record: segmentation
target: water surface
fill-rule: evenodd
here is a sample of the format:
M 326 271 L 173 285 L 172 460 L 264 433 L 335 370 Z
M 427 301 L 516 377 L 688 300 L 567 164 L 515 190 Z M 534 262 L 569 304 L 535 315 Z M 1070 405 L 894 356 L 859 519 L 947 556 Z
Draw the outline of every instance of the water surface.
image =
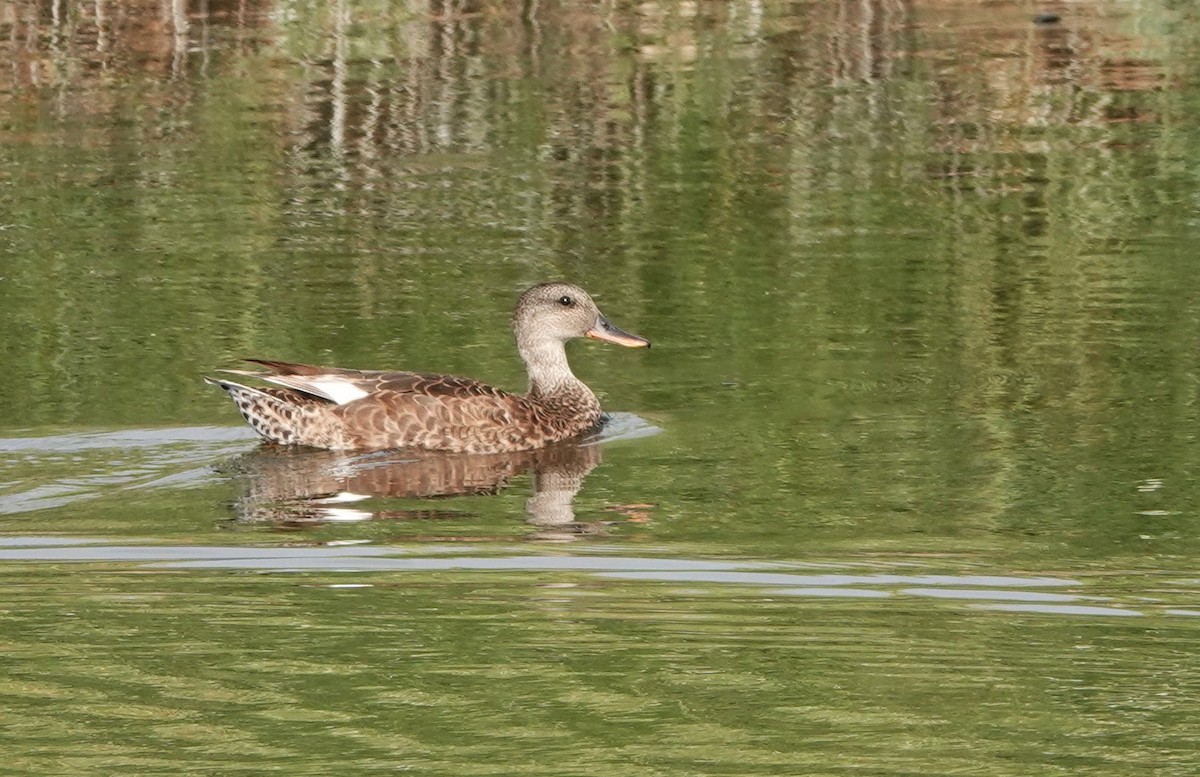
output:
M 0 248 L 0 614 L 0 704 L 8 767 L 22 774 L 200 773 L 643 774 L 1195 774 L 1200 596 L 1196 421 L 1200 279 L 1195 270 L 1200 44 L 1190 9 L 1165 3 L 1084 2 L 1044 9 L 1019 4 L 691 3 L 486 5 L 100 2 L 83 5 L 0 1 Z M 460 373 L 518 390 L 525 384 L 507 323 L 523 287 L 553 277 L 584 284 L 615 323 L 654 341 L 648 353 L 573 343 L 571 362 L 618 420 L 598 440 L 533 456 L 460 460 L 261 449 L 223 394 L 199 378 L 244 356 Z

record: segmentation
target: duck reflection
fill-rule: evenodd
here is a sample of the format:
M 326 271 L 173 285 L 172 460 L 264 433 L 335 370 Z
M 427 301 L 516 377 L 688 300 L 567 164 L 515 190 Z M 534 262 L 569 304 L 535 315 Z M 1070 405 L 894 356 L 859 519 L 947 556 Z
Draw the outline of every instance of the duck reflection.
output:
M 593 531 L 595 527 L 575 522 L 574 499 L 587 475 L 601 462 L 601 447 L 593 442 L 556 444 L 539 450 L 500 454 L 477 455 L 392 451 L 358 453 L 262 446 L 235 458 L 231 464 L 234 475 L 245 481 L 245 491 L 235 506 L 238 522 L 270 522 L 286 528 L 299 528 L 337 521 L 463 517 L 461 512 L 425 506 L 416 508 L 373 505 L 371 499 L 417 499 L 494 494 L 505 488 L 514 477 L 531 471 L 534 493 L 526 502 L 529 523 L 538 528 L 542 539 L 566 539 Z

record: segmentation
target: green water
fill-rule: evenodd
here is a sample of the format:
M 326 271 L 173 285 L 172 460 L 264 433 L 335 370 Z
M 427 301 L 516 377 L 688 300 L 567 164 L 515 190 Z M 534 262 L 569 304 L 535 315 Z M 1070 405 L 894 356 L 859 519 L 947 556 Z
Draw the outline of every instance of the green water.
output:
M 1058 8 L 1060 23 L 1036 26 L 1027 4 L 758 3 L 508 4 L 24 2 L 0 6 L 0 522 L 0 774 L 840 775 L 1190 775 L 1200 772 L 1200 503 L 1197 392 L 1200 373 L 1200 124 L 1200 25 L 1188 4 L 1083 1 Z M 585 285 L 616 324 L 653 340 L 650 352 L 573 343 L 572 366 L 616 415 L 599 440 L 534 457 L 431 460 L 261 450 L 227 398 L 200 378 L 245 356 L 458 373 L 523 389 L 507 319 L 522 288 L 555 277 Z

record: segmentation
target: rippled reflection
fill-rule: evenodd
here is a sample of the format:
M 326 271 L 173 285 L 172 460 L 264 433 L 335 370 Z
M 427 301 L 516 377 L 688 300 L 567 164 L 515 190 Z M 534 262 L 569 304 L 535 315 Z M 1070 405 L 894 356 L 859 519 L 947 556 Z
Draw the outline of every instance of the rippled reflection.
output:
M 7 767 L 31 773 L 488 773 L 652 773 L 1125 774 L 1197 772 L 1195 666 L 1200 449 L 1197 348 L 1200 31 L 1189 3 L 1081 1 L 1040 8 L 1016 0 L 564 3 L 198 0 L 0 0 L 0 534 L 0 616 Z M 604 463 L 457 465 L 253 452 L 226 403 L 198 380 L 211 365 L 265 352 L 300 361 L 453 372 L 519 390 L 524 379 L 503 323 L 516 290 L 554 276 L 580 281 L 657 346 L 636 363 L 582 347 L 571 363 L 611 408 L 664 418 L 665 435 L 604 450 Z M 630 520 L 597 541 L 550 546 L 511 541 L 532 536 L 578 537 L 578 515 L 614 503 Z M 439 537 L 402 535 L 409 523 L 325 518 L 465 518 Z M 486 498 L 392 496 L 405 493 L 502 488 Z M 521 524 L 526 491 L 551 528 Z M 383 493 L 363 501 L 322 501 L 368 484 Z M 262 520 L 231 523 L 230 505 Z M 213 472 L 233 456 L 245 471 Z
M 600 445 L 561 444 L 537 451 L 490 455 L 452 455 L 391 452 L 356 454 L 328 451 L 300 451 L 264 446 L 242 455 L 229 466 L 246 485 L 246 493 L 236 506 L 241 521 L 267 521 L 293 525 L 316 522 L 427 518 L 458 515 L 454 510 L 444 513 L 430 503 L 419 507 L 390 507 L 361 504 L 366 500 L 393 499 L 428 499 L 438 497 L 492 494 L 505 487 L 517 474 L 533 473 L 534 495 L 526 502 L 530 521 L 539 527 L 567 529 L 574 521 L 573 501 L 587 475 L 602 461 Z
M 688 582 L 690 594 L 703 593 L 717 597 L 736 596 L 739 587 L 752 587 L 771 597 L 827 598 L 831 608 L 837 608 L 839 599 L 878 599 L 937 600 L 974 609 L 1065 616 L 1196 616 L 1200 613 L 1179 607 L 1192 593 L 1179 587 L 1176 591 L 1150 590 L 1115 579 L 1089 582 L 1064 576 L 987 574 L 967 569 L 954 574 L 910 559 L 809 562 L 779 561 L 771 563 L 630 555 L 603 552 L 580 555 L 474 555 L 479 550 L 469 545 L 426 546 L 416 550 L 370 545 L 337 543 L 296 547 L 239 547 L 135 545 L 115 545 L 98 538 L 30 538 L 0 538 L 0 560 L 32 562 L 133 563 L 176 569 L 215 569 L 323 573 L 425 573 L 441 571 L 537 574 L 561 573 L 598 578 L 601 585 L 619 587 L 625 582 L 641 581 L 666 586 Z M 304 508 L 282 508 L 266 518 L 292 520 Z M 338 520 L 314 507 L 298 520 Z M 1155 581 L 1154 585 L 1177 586 L 1191 582 L 1166 577 Z M 332 587 L 344 587 L 356 584 L 337 582 Z

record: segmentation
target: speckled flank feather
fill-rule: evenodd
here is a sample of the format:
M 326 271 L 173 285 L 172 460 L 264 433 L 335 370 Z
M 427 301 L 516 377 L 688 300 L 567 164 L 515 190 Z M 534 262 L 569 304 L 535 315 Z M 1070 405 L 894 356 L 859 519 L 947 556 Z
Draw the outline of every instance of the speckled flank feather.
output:
M 568 284 L 543 284 L 529 289 L 520 299 L 512 321 L 519 351 L 530 375 L 530 391 L 525 395 L 512 394 L 468 378 L 410 372 L 365 371 L 265 360 L 250 360 L 268 372 L 228 371 L 283 386 L 260 389 L 221 379 L 206 379 L 228 391 L 249 424 L 268 441 L 286 445 L 295 444 L 335 450 L 409 448 L 467 453 L 491 453 L 534 449 L 583 434 L 598 425 L 602 414 L 598 400 L 588 387 L 571 373 L 563 347 L 566 340 L 584 335 L 629 346 L 649 346 L 646 340 L 612 327 L 583 290 Z
M 323 438 L 334 442 L 338 437 L 335 426 L 327 417 L 325 403 L 297 392 L 284 389 L 249 387 L 229 380 L 206 378 L 206 382 L 222 387 L 234 401 L 240 413 L 251 427 L 267 441 L 282 445 L 302 444 L 317 447 L 334 447 L 318 444 Z

